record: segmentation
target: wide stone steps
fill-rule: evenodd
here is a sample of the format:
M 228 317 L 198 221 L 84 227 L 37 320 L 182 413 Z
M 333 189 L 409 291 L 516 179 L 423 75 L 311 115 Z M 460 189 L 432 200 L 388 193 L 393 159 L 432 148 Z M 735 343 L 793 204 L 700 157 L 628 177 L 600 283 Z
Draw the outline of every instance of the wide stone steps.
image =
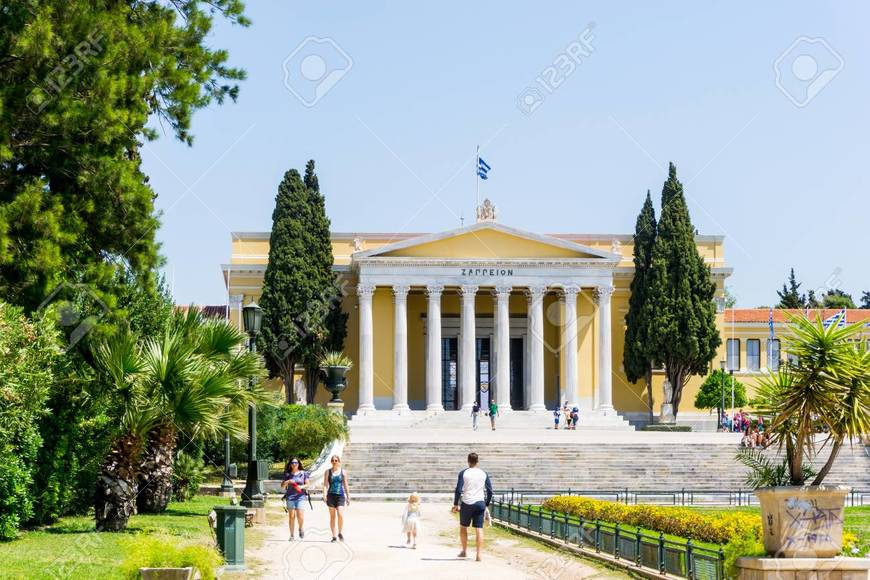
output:
M 406 411 L 400 414 L 393 411 L 379 410 L 354 415 L 348 423 L 352 431 L 358 429 L 410 428 L 415 429 L 472 429 L 472 419 L 469 411 L 451 411 L 439 413 L 428 413 L 424 411 Z M 541 430 L 552 429 L 553 421 L 552 411 L 533 412 L 529 411 L 510 411 L 497 416 L 497 428 L 509 430 Z M 628 421 L 615 414 L 606 416 L 593 412 L 581 413 L 581 421 L 577 427 L 577 431 L 599 431 L 603 430 L 630 431 L 635 430 Z M 488 416 L 482 413 L 478 420 L 480 429 L 490 429 L 490 421 Z M 566 425 L 563 417 L 562 426 Z
M 747 469 L 733 459 L 739 449 L 729 444 L 706 444 L 677 447 L 665 443 L 645 444 L 587 444 L 568 442 L 556 444 L 462 443 L 350 443 L 345 449 L 344 463 L 351 477 L 352 490 L 364 493 L 391 493 L 416 491 L 429 493 L 449 491 L 454 486 L 457 473 L 464 465 L 467 453 L 474 450 L 481 456 L 481 466 L 490 473 L 494 486 L 500 489 L 561 489 L 608 490 L 628 488 L 634 490 L 673 490 L 684 489 L 729 490 L 744 489 Z M 825 483 L 832 485 L 848 485 L 857 489 L 870 489 L 870 461 L 862 445 L 843 449 Z

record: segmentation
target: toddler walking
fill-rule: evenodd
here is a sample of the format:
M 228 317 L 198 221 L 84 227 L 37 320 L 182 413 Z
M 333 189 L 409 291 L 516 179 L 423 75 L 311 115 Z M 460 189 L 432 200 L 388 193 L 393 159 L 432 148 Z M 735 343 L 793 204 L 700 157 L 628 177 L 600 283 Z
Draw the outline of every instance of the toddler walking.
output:
M 409 497 L 402 516 L 403 531 L 407 536 L 406 545 L 416 549 L 417 538 L 421 530 L 421 524 L 420 520 L 421 516 L 420 501 L 419 495 L 414 491 Z

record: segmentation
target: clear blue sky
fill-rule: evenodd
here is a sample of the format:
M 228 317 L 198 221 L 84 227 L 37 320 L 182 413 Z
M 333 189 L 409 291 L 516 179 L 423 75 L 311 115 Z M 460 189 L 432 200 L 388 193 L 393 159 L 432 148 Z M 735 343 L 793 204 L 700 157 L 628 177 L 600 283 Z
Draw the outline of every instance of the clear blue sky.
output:
M 194 117 L 195 146 L 188 148 L 167 135 L 148 145 L 142 156 L 164 218 L 158 235 L 176 302 L 221 304 L 226 300 L 219 265 L 230 260 L 230 231 L 269 231 L 276 187 L 284 172 L 314 157 L 334 231 L 437 231 L 459 226 L 459 217 L 472 218 L 475 204 L 473 157 L 476 143 L 493 169 L 481 192 L 498 206 L 500 222 L 538 232 L 631 233 L 646 190 L 651 188 L 657 205 L 669 160 L 676 162 L 695 225 L 701 233 L 726 235 L 726 257 L 736 270 L 729 282 L 742 307 L 770 304 L 792 265 L 806 289 L 833 283 L 857 297 L 869 288 L 867 171 L 870 154 L 870 36 L 866 33 L 870 4 L 855 2 L 708 3 L 519 3 L 509 8 L 498 2 L 366 3 L 249 1 L 250 28 L 218 23 L 210 42 L 229 51 L 232 64 L 248 70 L 238 102 L 203 110 Z M 283 61 L 308 36 L 333 39 L 352 60 L 350 70 L 312 107 L 305 107 L 284 85 Z M 591 22 L 593 52 L 550 94 L 536 82 Z M 546 98 L 529 116 L 519 110 L 516 99 L 531 84 Z M 792 100 L 777 86 L 773 65 L 800 37 L 823 38 L 828 44 L 801 42 L 782 59 L 782 83 Z M 328 46 L 308 44 L 297 53 L 297 59 Z M 329 69 L 342 68 L 340 52 L 326 59 Z

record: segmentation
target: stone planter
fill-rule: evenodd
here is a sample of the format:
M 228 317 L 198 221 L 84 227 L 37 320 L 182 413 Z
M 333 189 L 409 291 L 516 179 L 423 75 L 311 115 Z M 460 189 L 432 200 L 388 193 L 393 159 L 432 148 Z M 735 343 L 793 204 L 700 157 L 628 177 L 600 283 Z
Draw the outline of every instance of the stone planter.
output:
M 770 555 L 780 558 L 829 558 L 837 555 L 842 551 L 845 496 L 849 493 L 847 488 L 818 486 L 760 488 L 755 492 L 760 502 L 763 527 L 764 547 Z
M 182 568 L 140 568 L 139 570 L 142 580 L 194 580 L 200 578 L 199 571 L 192 567 L 186 567 Z
M 349 367 L 341 366 L 329 366 L 322 369 L 326 375 L 325 382 L 325 388 L 333 395 L 329 403 L 338 403 L 342 402 L 340 395 L 346 388 L 346 377 Z

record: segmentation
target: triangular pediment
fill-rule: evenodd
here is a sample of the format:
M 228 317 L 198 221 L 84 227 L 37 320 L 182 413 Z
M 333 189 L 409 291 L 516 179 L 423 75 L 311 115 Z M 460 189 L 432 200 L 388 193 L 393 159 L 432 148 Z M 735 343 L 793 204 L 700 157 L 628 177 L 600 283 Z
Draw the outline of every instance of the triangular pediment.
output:
M 495 259 L 593 259 L 612 260 L 618 257 L 614 254 L 557 238 L 533 233 L 492 222 L 481 222 L 466 227 L 435 234 L 429 234 L 386 245 L 375 249 L 354 254 L 354 258 L 374 257 L 468 259 L 486 260 Z

